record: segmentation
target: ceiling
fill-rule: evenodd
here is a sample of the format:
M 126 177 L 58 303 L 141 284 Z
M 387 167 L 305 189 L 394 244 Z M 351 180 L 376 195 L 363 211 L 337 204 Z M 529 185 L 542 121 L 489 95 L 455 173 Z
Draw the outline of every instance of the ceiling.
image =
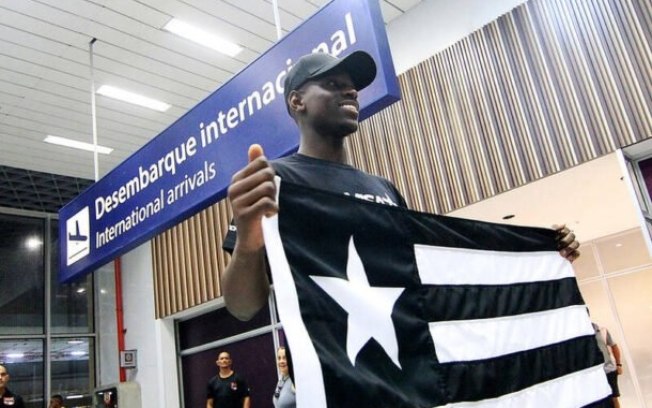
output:
M 159 133 L 270 47 L 277 40 L 272 0 L 6 0 L 0 2 L 0 170 L 0 194 L 12 203 L 0 205 L 53 212 L 49 209 L 39 208 L 40 202 L 23 199 L 20 207 L 16 195 L 35 196 L 34 191 L 46 191 L 44 197 L 53 208 L 75 196 L 86 187 L 93 174 L 92 153 L 47 144 L 42 141 L 49 134 L 92 142 L 90 61 L 89 42 L 96 37 L 93 47 L 95 87 L 108 83 L 170 103 L 172 107 L 164 114 L 97 95 L 97 120 L 99 143 L 116 149 L 109 155 L 100 155 L 100 176 L 106 173 Z M 610 222 L 604 206 L 594 206 L 590 212 L 582 205 L 603 202 L 613 197 L 625 197 L 608 191 L 624 191 L 619 172 L 611 160 L 605 168 L 597 168 L 599 161 L 587 166 L 585 171 L 566 172 L 460 210 L 458 215 L 501 222 L 503 214 L 515 213 L 514 223 L 544 225 L 565 221 L 581 232 L 581 238 L 587 240 L 632 227 L 636 220 L 631 216 L 617 226 Z M 174 16 L 224 36 L 244 47 L 244 51 L 234 58 L 227 57 L 161 29 Z M 287 33 L 329 0 L 278 0 L 280 21 L 283 33 Z M 421 0 L 379 0 L 386 24 L 421 3 L 429 4 Z M 628 199 L 619 202 L 624 214 L 632 214 Z M 18 176 L 9 167 L 27 169 Z M 532 206 L 532 196 L 542 205 Z M 11 179 L 19 180 L 15 187 L 10 184 Z M 591 178 L 602 182 L 587 183 Z M 49 173 L 58 177 L 54 182 Z
M 59 209 L 77 196 L 84 190 L 92 184 L 91 180 L 83 178 L 65 176 L 31 170 L 0 165 L 0 207 L 4 207 L 48 213 L 57 213 Z
M 93 56 L 95 90 L 106 83 L 172 104 L 168 111 L 162 113 L 96 95 L 98 143 L 115 149 L 111 155 L 100 155 L 99 170 L 100 178 L 264 52 L 277 40 L 272 0 L 7 0 L 0 3 L 0 165 L 87 179 L 94 179 L 93 153 L 46 144 L 42 140 L 49 134 L 92 143 L 90 52 L 90 42 L 94 37 Z M 245 48 L 237 57 L 231 58 L 165 31 L 161 28 L 174 16 L 227 38 Z M 320 8 L 328 0 L 278 0 L 280 22 L 284 35 Z M 422 0 L 379 0 L 386 23 L 392 21 Z

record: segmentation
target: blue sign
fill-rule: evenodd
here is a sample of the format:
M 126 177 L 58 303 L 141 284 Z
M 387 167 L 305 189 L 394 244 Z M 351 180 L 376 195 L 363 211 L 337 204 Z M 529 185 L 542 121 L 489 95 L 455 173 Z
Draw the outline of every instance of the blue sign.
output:
M 233 174 L 247 163 L 247 148 L 254 143 L 261 143 L 268 158 L 277 158 L 297 149 L 299 137 L 298 129 L 287 113 L 283 96 L 283 82 L 287 72 L 299 57 L 310 52 L 327 52 L 336 56 L 344 56 L 356 50 L 363 50 L 369 53 L 377 63 L 378 73 L 374 82 L 359 93 L 362 120 L 401 98 L 389 50 L 384 24 L 377 0 L 335 0 L 325 6 L 222 86 L 79 196 L 60 210 L 60 265 L 59 280 L 65 282 L 92 271 L 223 198 Z

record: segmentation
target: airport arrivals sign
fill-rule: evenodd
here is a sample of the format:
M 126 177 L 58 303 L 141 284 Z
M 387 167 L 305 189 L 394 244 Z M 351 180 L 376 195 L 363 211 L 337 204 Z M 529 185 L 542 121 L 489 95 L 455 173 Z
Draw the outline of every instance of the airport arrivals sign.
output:
M 247 148 L 254 143 L 261 144 L 269 158 L 279 157 L 296 150 L 298 143 L 298 130 L 286 110 L 283 98 L 283 81 L 294 60 L 309 52 L 327 52 L 337 56 L 344 56 L 356 50 L 363 50 L 371 54 L 378 66 L 378 75 L 374 82 L 359 94 L 362 120 L 399 99 L 400 95 L 378 0 L 333 0 L 283 38 L 262 55 L 83 193 L 60 210 L 60 262 L 59 281 L 66 282 L 92 271 L 223 198 L 233 174 L 247 163 Z

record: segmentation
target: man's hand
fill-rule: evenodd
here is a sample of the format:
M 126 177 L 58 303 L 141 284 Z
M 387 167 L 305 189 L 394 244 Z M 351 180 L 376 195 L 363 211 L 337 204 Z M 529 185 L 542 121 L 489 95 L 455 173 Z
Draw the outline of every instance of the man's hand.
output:
M 266 262 L 261 220 L 264 215 L 272 215 L 278 212 L 278 206 L 276 202 L 276 186 L 274 182 L 275 171 L 265 157 L 262 148 L 258 145 L 252 145 L 249 149 L 249 163 L 232 177 L 232 182 L 227 193 L 234 215 L 234 222 L 237 227 L 236 243 L 230 261 L 221 277 L 222 292 L 227 308 L 232 315 L 241 320 L 250 320 L 266 303 L 269 295 L 270 285 L 266 272 Z
M 278 207 L 276 201 L 276 187 L 274 181 L 275 172 L 267 160 L 260 145 L 255 144 L 249 147 L 249 164 L 233 175 L 227 194 L 233 211 L 235 224 L 237 228 L 237 246 L 242 250 L 248 252 L 259 250 L 264 246 L 261 223 L 262 215 L 272 215 L 278 212 Z
M 557 231 L 556 241 L 557 239 L 557 245 L 560 255 L 566 259 L 571 262 L 575 261 L 580 255 L 580 251 L 578 249 L 580 245 L 576 238 L 574 233 L 569 228 L 562 224 L 563 225 L 553 225 L 553 229 Z

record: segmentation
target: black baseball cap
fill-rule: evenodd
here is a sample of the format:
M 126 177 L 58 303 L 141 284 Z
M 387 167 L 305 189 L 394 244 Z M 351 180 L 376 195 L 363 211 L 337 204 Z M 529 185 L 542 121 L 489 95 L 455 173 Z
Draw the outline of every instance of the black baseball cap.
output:
M 290 70 L 287 75 L 284 82 L 284 94 L 286 105 L 287 105 L 290 92 L 297 89 L 310 80 L 316 79 L 333 72 L 336 70 L 340 70 L 349 74 L 355 86 L 356 90 L 360 90 L 372 83 L 375 78 L 377 70 L 376 65 L 371 55 L 363 51 L 355 51 L 343 58 L 334 57 L 329 54 L 321 52 L 305 55 L 298 60 Z

